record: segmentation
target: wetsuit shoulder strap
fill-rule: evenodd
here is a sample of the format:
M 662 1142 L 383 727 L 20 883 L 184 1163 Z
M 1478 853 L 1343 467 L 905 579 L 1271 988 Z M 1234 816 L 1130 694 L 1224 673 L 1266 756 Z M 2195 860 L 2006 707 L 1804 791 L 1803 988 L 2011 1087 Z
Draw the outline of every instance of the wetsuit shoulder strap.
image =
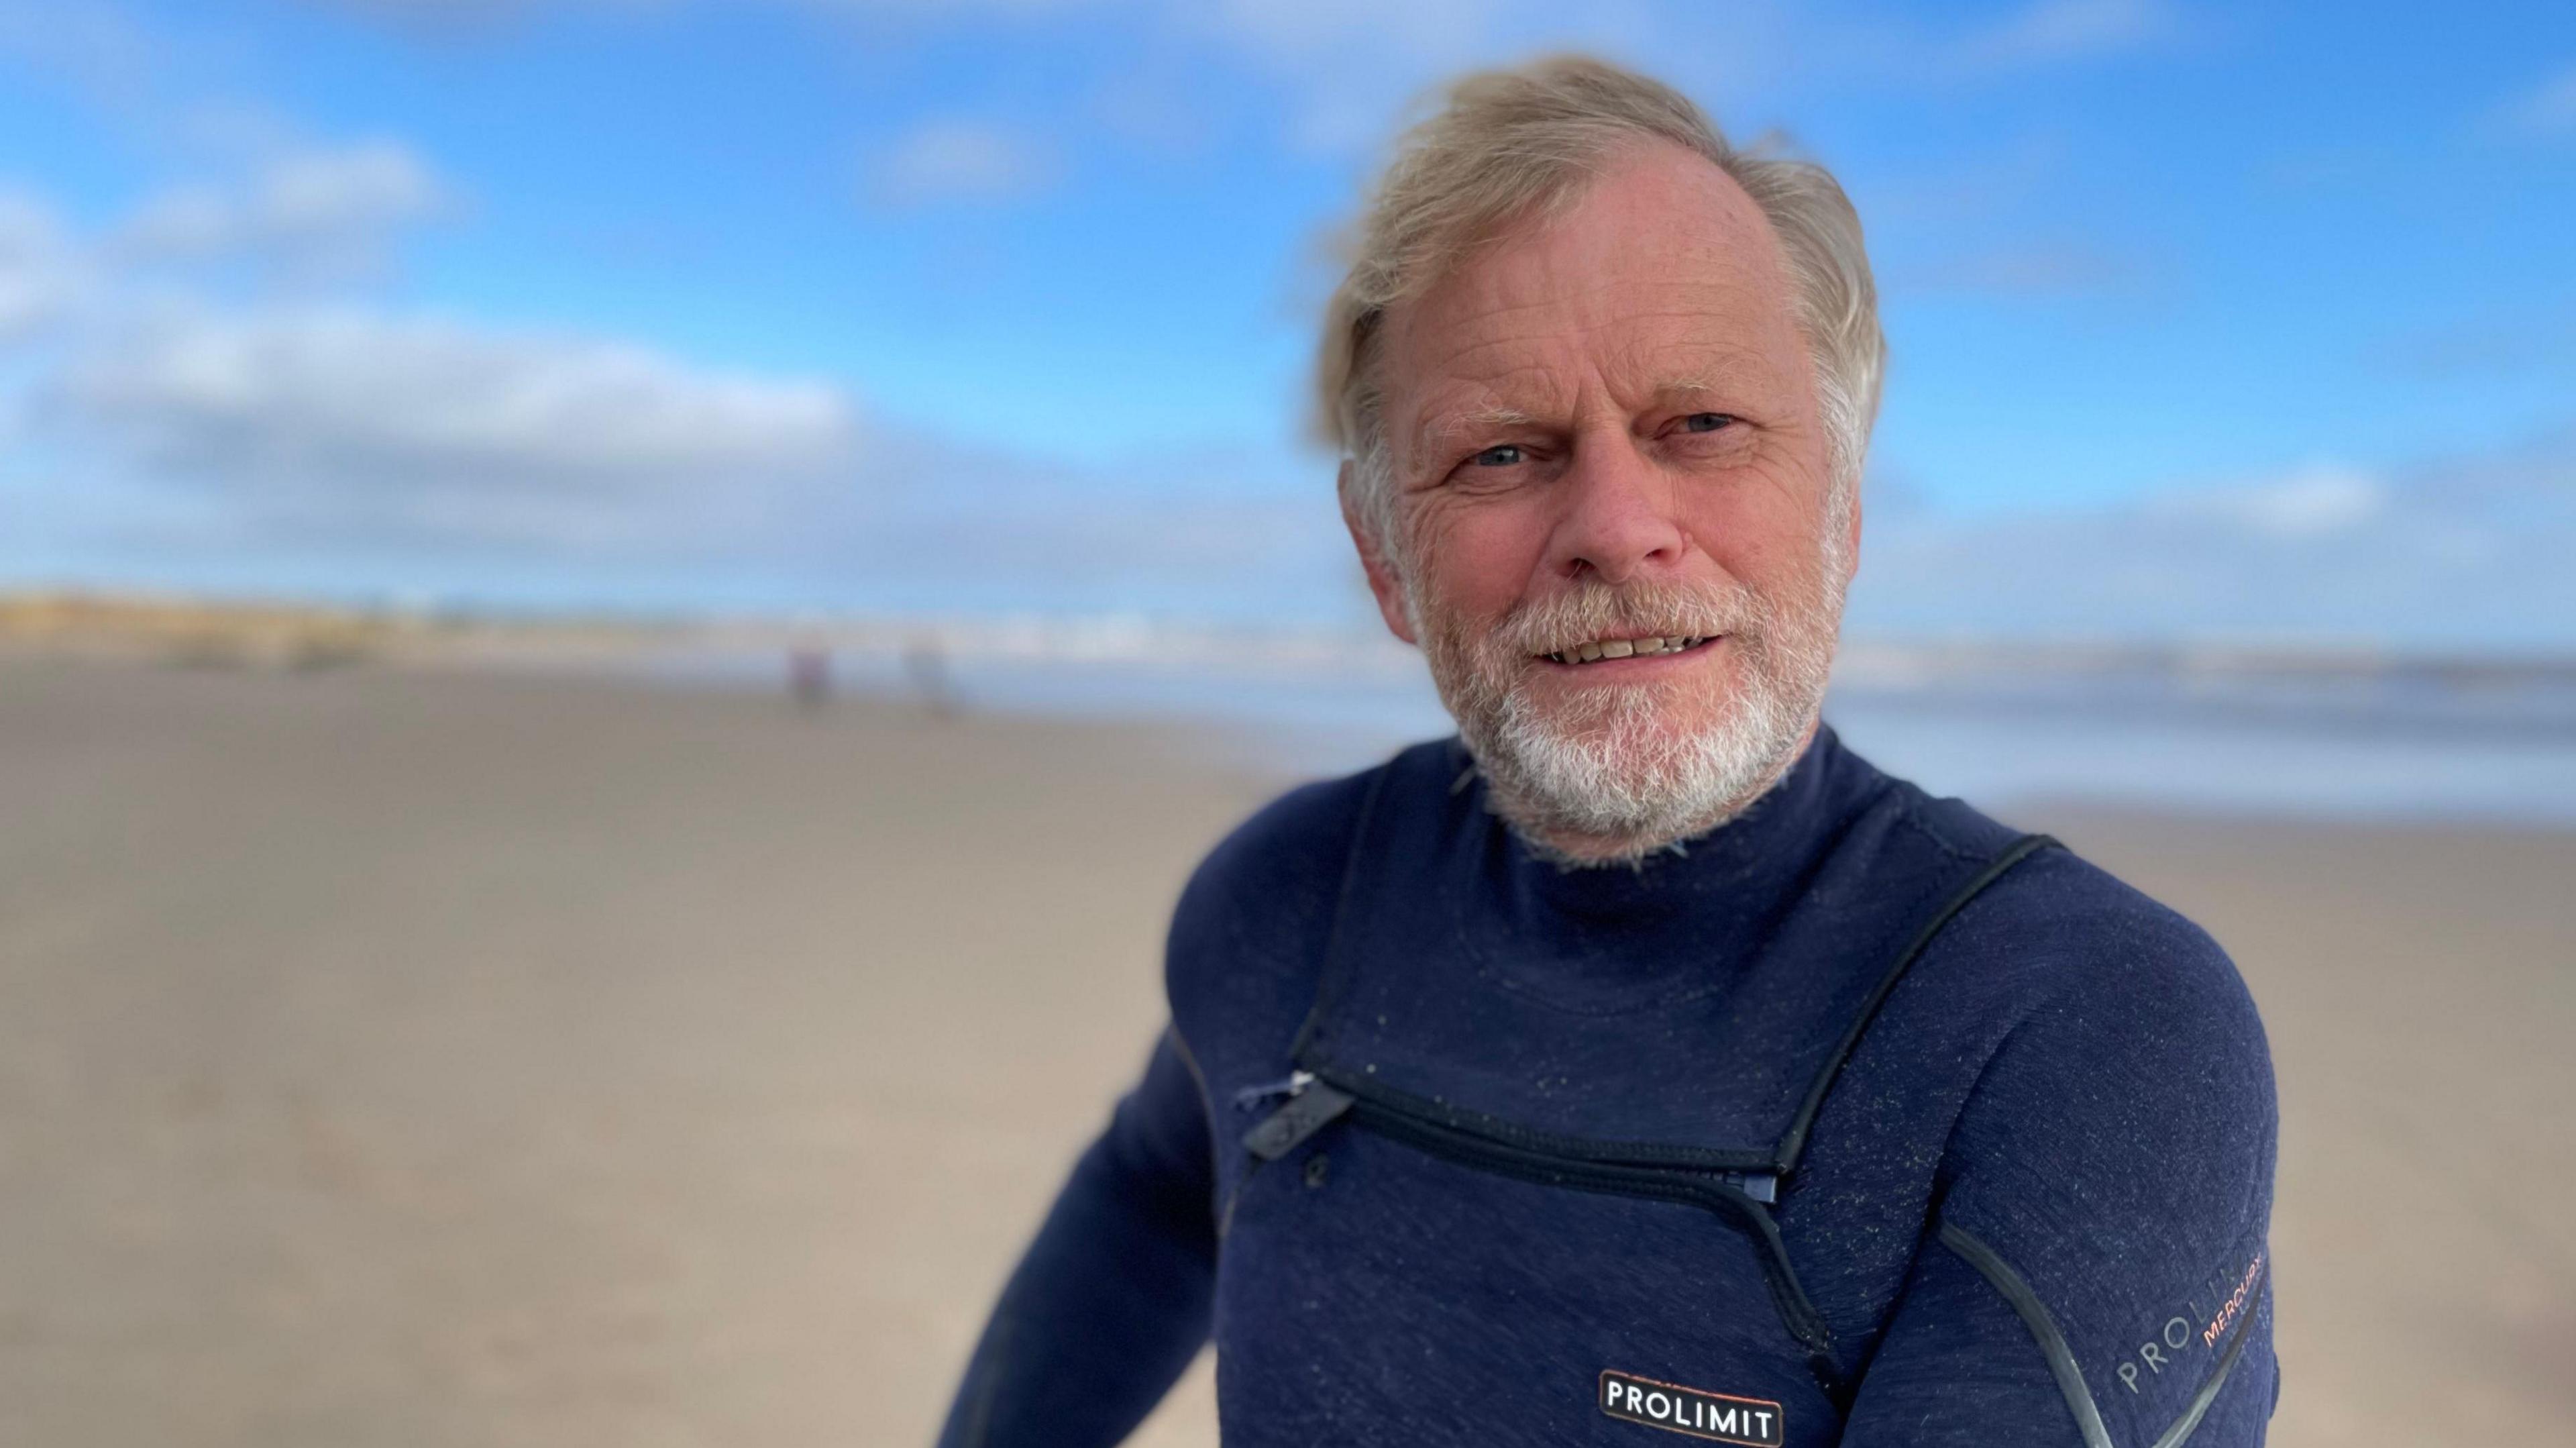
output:
M 2027 834 L 2015 840 L 1928 914 L 1861 1004 L 1852 1021 L 1816 1074 L 1774 1152 L 1775 1170 L 1784 1180 L 1797 1168 L 1814 1122 L 1838 1075 L 1883 1004 L 1924 949 L 1960 911 L 2019 862 L 2042 849 L 2061 844 L 2045 834 Z

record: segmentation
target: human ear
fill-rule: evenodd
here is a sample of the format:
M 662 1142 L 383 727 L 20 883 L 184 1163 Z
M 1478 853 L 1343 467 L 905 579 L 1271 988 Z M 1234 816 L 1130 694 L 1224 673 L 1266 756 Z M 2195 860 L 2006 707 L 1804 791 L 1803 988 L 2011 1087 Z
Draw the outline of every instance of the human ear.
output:
M 1851 482 L 1852 494 L 1849 511 L 1847 545 L 1844 555 L 1846 561 L 1846 573 L 1843 582 L 1847 588 L 1858 568 L 1862 535 L 1862 518 L 1865 499 L 1865 492 L 1860 479 L 1856 478 Z
M 1337 485 L 1343 519 L 1357 551 L 1371 591 L 1387 627 L 1401 641 L 1418 645 L 1405 595 L 1403 581 L 1370 523 L 1365 521 L 1356 497 L 1355 464 L 1346 458 L 1340 466 Z

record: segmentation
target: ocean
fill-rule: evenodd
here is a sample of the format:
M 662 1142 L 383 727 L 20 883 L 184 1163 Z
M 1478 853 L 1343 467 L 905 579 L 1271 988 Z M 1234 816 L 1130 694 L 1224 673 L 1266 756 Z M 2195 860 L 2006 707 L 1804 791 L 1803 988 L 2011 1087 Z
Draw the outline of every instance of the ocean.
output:
M 2045 653 L 1847 647 L 1824 711 L 1827 722 L 1873 763 L 1933 790 L 2004 810 L 2021 801 L 2096 803 L 2180 812 L 2381 820 L 2452 820 L 2576 827 L 2576 671 L 2560 667 L 2390 663 L 2340 656 L 2074 651 Z M 991 648 L 890 644 L 881 639 L 829 650 L 830 692 L 917 701 L 926 707 L 1177 725 L 1246 769 L 1315 777 L 1365 768 L 1407 742 L 1451 732 L 1417 655 L 1392 646 L 1281 648 L 1202 639 L 1183 647 Z M 787 651 L 736 646 L 674 649 L 654 656 L 645 669 L 665 681 L 787 691 Z

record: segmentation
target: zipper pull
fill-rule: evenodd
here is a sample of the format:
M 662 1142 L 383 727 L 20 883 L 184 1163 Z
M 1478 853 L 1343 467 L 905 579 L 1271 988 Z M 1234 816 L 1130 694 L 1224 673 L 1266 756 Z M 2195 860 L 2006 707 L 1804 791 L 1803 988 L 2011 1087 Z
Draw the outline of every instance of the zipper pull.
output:
M 1311 1072 L 1298 1068 L 1281 1081 L 1244 1088 L 1237 1091 L 1233 1098 L 1236 1109 L 1248 1110 L 1273 1097 L 1295 1097 L 1316 1079 Z
M 1258 1159 L 1267 1162 L 1283 1156 L 1351 1108 L 1354 1097 L 1316 1080 L 1308 1073 L 1299 1072 L 1306 1079 L 1292 1086 L 1287 1102 L 1244 1134 L 1242 1144 Z
M 1727 1185 L 1734 1187 L 1754 1201 L 1768 1205 L 1776 1204 L 1779 1176 L 1772 1172 L 1729 1172 L 1722 1178 Z

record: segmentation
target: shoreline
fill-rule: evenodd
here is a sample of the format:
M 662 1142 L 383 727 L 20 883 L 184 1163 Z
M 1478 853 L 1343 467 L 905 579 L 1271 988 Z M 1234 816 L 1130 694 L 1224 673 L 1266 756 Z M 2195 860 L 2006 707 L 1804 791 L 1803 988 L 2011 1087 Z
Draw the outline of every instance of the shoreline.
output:
M 2209 709 L 2057 694 L 2033 708 L 2026 699 L 1951 689 L 1889 693 L 1878 683 L 1838 680 L 1826 699 L 1825 718 L 1850 745 L 1892 773 L 2001 812 L 2101 811 L 2221 822 L 2260 821 L 2416 829 L 2500 829 L 2549 834 L 2576 831 L 2576 731 L 2549 720 L 2456 730 L 2427 722 Z M 1413 654 L 1400 651 L 1349 675 L 1309 657 L 1284 674 L 1271 667 L 1211 674 L 1202 662 L 1043 658 L 982 667 L 923 666 L 899 653 L 824 659 L 825 705 L 1161 732 L 1195 755 L 1236 771 L 1293 779 L 1330 777 L 1370 767 L 1407 744 L 1453 732 Z M 99 667 L 297 676 L 376 672 L 392 676 L 521 678 L 774 700 L 791 696 L 791 653 L 715 652 L 663 644 L 604 645 L 598 638 L 575 636 L 374 655 L 47 651 L 0 643 L 0 670 Z

